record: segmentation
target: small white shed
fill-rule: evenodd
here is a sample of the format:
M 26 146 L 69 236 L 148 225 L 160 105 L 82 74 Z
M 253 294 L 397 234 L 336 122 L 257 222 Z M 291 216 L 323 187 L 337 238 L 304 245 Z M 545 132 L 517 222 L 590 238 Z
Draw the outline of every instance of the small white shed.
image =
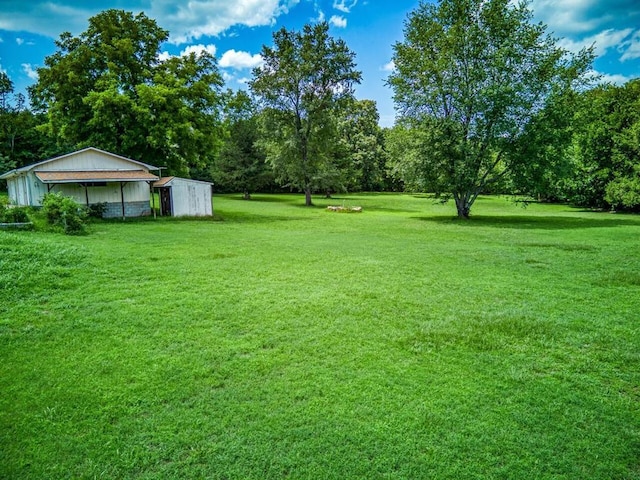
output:
M 155 182 L 153 186 L 159 193 L 161 215 L 176 216 L 213 216 L 212 195 L 212 183 L 207 182 L 176 177 L 170 177 L 164 177 Z

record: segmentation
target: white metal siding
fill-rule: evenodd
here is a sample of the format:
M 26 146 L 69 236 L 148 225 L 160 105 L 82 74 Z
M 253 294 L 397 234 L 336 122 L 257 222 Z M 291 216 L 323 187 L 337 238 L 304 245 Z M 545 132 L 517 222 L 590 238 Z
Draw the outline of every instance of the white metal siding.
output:
M 30 172 L 27 175 L 29 184 L 31 191 L 31 206 L 38 206 L 42 205 L 42 200 L 44 196 L 48 191 L 47 186 L 40 181 L 35 175 L 34 173 Z
M 18 203 L 17 198 L 17 183 L 14 178 L 12 178 L 7 180 L 7 183 L 9 199 L 12 204 L 16 204 Z
M 21 178 L 21 183 L 22 183 L 21 187 L 23 195 L 23 204 L 26 205 L 31 205 L 30 184 L 28 181 L 28 175 L 22 175 Z
M 88 187 L 88 195 L 90 204 L 109 202 L 121 203 L 121 195 L 120 182 L 117 183 L 107 183 L 107 185 L 102 187 Z M 129 182 L 124 184 L 124 198 L 126 202 L 150 201 L 150 186 L 145 182 Z M 85 188 L 77 184 L 55 184 L 50 191 L 54 192 L 60 192 L 67 196 L 71 196 L 80 204 L 86 204 L 86 197 Z
M 21 206 L 31 206 L 28 185 L 27 174 L 24 173 L 8 179 L 7 180 L 10 202 L 13 204 Z
M 199 182 L 186 179 L 174 178 L 170 183 L 172 190 L 172 216 L 212 216 L 211 185 L 207 183 Z
M 136 170 L 145 169 L 141 166 L 132 163 L 122 159 L 94 151 L 82 151 L 75 154 L 47 163 L 41 167 L 36 169 L 48 171 L 57 171 L 61 170 L 65 171 L 74 170 Z
M 47 185 L 42 183 L 31 173 L 7 179 L 10 203 L 23 206 L 41 206 L 44 195 L 48 192 Z M 120 183 L 108 183 L 103 187 L 88 187 L 89 204 L 105 202 L 121 203 Z M 146 182 L 129 182 L 124 184 L 124 197 L 126 202 L 150 201 L 150 185 Z M 73 197 L 75 201 L 82 205 L 86 204 L 86 197 L 85 188 L 75 183 L 69 184 L 51 184 L 50 192 L 59 192 L 66 196 Z

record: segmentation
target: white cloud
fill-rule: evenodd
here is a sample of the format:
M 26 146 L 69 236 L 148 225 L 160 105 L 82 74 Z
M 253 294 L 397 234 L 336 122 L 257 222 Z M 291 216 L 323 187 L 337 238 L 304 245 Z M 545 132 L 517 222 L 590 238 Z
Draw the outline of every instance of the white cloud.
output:
M 631 28 L 620 30 L 608 29 L 580 40 L 562 39 L 558 42 L 559 46 L 571 52 L 577 52 L 583 48 L 594 45 L 594 50 L 596 57 L 601 57 L 605 55 L 612 49 L 616 49 L 620 55 L 620 61 L 634 60 L 640 58 L 640 30 L 634 30 Z
M 381 70 L 387 72 L 393 72 L 395 69 L 395 65 L 393 61 L 391 61 L 381 67 Z
M 200 44 L 188 46 L 181 51 L 177 56 L 183 57 L 189 56 L 193 52 L 197 57 L 203 53 L 207 53 L 213 56 L 215 56 L 217 49 L 215 45 L 211 44 L 206 45 Z M 176 56 L 166 51 L 161 51 L 158 56 L 158 61 L 163 62 L 171 58 Z
M 302 0 L 205 0 L 178 2 L 174 0 L 127 0 L 124 9 L 137 13 L 143 10 L 149 18 L 155 19 L 160 26 L 170 31 L 172 43 L 179 44 L 189 43 L 205 35 L 217 36 L 234 26 L 241 25 L 251 27 L 272 25 L 279 16 L 286 13 Z M 106 0 L 102 3 L 91 0 L 31 0 L 20 2 L 2 2 L 0 18 L 0 30 L 33 32 L 57 39 L 62 32 L 68 31 L 76 35 L 86 30 L 88 25 L 87 19 L 108 8 L 123 8 L 123 3 L 115 0 Z
M 167 60 L 173 56 L 168 52 L 166 51 L 162 51 L 158 56 L 158 61 L 163 62 Z
M 301 0 L 203 0 L 177 3 L 173 0 L 151 0 L 151 7 L 148 12 L 149 17 L 156 19 L 159 24 L 171 32 L 170 42 L 177 44 L 187 43 L 206 35 L 216 36 L 236 25 L 242 25 L 250 27 L 272 25 L 277 17 L 288 12 L 290 8 L 297 4 Z
M 568 33 L 585 33 L 598 28 L 601 24 L 602 18 L 589 15 L 589 10 L 593 11 L 595 5 L 598 0 L 565 0 L 561 1 L 553 0 L 532 0 L 530 7 L 534 13 L 536 19 L 542 20 L 556 35 L 564 35 Z
M 31 64 L 27 63 L 22 63 L 24 64 L 21 64 L 23 71 L 31 80 L 38 80 L 38 75 L 37 71 L 33 68 Z
M 350 13 L 351 9 L 356 5 L 358 0 L 354 0 L 350 3 L 345 0 L 334 0 L 333 4 L 333 8 L 342 12 L 346 13 Z
M 68 31 L 74 34 L 78 34 L 87 29 L 87 19 L 103 9 L 92 2 L 85 8 L 63 5 L 59 2 L 55 3 L 51 1 L 37 0 L 26 2 L 3 2 L 0 18 L 0 30 L 33 32 L 53 38 L 57 38 L 63 31 Z
M 583 48 L 594 45 L 596 57 L 604 56 L 610 49 L 615 47 L 619 49 L 633 33 L 633 29 L 628 28 L 621 30 L 608 29 L 580 40 L 562 39 L 558 42 L 559 46 L 571 52 L 577 52 Z
M 347 26 L 347 22 L 346 18 L 337 15 L 333 15 L 328 22 L 332 25 L 339 28 L 344 28 Z
M 222 71 L 222 76 L 225 83 L 230 83 L 235 80 L 235 77 L 227 72 L 226 71 Z
M 207 53 L 215 57 L 216 50 L 216 46 L 212 44 L 207 45 L 199 44 L 196 45 L 191 45 L 185 48 L 180 54 L 182 57 L 190 55 L 191 53 L 195 53 L 197 57 L 203 53 Z
M 634 34 L 628 41 L 624 43 L 619 50 L 623 50 L 623 53 L 620 59 L 622 61 L 631 60 L 635 59 L 640 58 L 640 30 L 637 30 Z
M 635 77 L 632 77 L 620 74 L 606 74 L 599 72 L 595 70 L 592 70 L 586 74 L 588 77 L 595 80 L 597 77 L 597 83 L 609 83 L 617 85 L 622 85 L 633 79 Z
M 595 43 L 596 55 L 600 56 L 605 54 L 611 48 L 620 46 L 632 33 L 634 29 L 629 28 L 621 30 L 607 29 L 589 38 Z
M 532 0 L 530 7 L 533 12 L 536 21 L 541 21 L 548 26 L 550 31 L 556 36 L 568 36 L 592 34 L 595 32 L 613 28 L 619 30 L 621 25 L 634 25 L 640 17 L 640 3 L 634 0 Z
M 220 67 L 238 69 L 254 68 L 262 64 L 263 60 L 260 54 L 251 55 L 250 53 L 242 51 L 237 51 L 232 49 L 225 52 L 220 59 L 219 63 Z
M 620 85 L 626 84 L 635 77 L 631 77 L 619 74 L 603 74 L 600 81 Z

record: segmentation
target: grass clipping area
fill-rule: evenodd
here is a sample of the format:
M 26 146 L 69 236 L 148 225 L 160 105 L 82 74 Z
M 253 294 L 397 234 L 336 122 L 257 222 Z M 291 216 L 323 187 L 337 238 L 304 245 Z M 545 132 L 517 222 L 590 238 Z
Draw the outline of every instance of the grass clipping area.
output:
M 159 220 L 96 223 L 87 237 L 73 237 L 35 232 L 0 232 L 0 478 L 40 479 L 77 478 L 348 479 L 352 478 L 445 479 L 449 478 L 640 479 L 640 361 L 640 217 L 576 211 L 567 207 L 531 204 L 526 210 L 500 198 L 480 198 L 469 222 L 452 219 L 453 208 L 408 195 L 364 195 L 345 198 L 365 208 L 360 216 L 326 215 L 327 200 L 316 199 L 316 208 L 303 208 L 301 196 L 255 196 L 251 203 L 232 196 L 215 197 L 216 221 Z

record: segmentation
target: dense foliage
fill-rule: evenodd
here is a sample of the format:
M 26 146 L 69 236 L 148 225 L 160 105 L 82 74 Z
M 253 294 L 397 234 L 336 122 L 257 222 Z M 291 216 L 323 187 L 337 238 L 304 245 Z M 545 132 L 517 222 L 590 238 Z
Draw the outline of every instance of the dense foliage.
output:
M 19 93 L 15 95 L 13 82 L 5 72 L 0 72 L 0 173 L 27 165 L 63 152 L 54 139 L 39 127 L 46 121 L 45 115 L 36 114 L 29 109 L 24 95 Z M 4 181 L 0 179 L 0 186 L 4 186 Z
M 640 80 L 636 79 L 622 86 L 605 85 L 583 93 L 581 97 L 581 104 L 575 115 L 575 132 L 571 148 L 567 153 L 573 164 L 573 170 L 566 187 L 567 198 L 575 203 L 589 207 L 623 209 L 636 211 L 640 209 Z
M 211 177 L 218 191 L 239 191 L 243 193 L 245 199 L 249 199 L 252 193 L 263 190 L 275 184 L 273 172 L 265 160 L 264 152 L 258 146 L 259 134 L 258 136 L 259 114 L 257 106 L 251 96 L 243 91 L 234 92 L 228 92 L 226 96 L 224 126 L 225 136 L 219 153 L 211 166 Z
M 160 46 L 168 37 L 168 32 L 142 13 L 137 15 L 119 10 L 107 10 L 91 18 L 88 30 L 76 37 L 64 32 L 56 43 L 58 51 L 45 59 L 45 67 L 38 69 L 39 80 L 30 90 L 35 107 L 48 114 L 48 128 L 58 139 L 75 147 L 94 146 L 152 164 L 162 159 L 170 174 L 188 175 L 190 167 L 198 167 L 209 163 L 219 141 L 218 118 L 222 80 L 214 57 L 205 52 L 160 60 Z
M 379 116 L 375 102 L 368 100 L 359 100 L 350 104 L 340 119 L 338 129 L 343 146 L 344 160 L 345 183 L 348 191 L 383 191 L 389 189 L 389 182 L 386 170 L 386 162 L 387 158 L 385 149 L 383 132 L 379 125 Z

